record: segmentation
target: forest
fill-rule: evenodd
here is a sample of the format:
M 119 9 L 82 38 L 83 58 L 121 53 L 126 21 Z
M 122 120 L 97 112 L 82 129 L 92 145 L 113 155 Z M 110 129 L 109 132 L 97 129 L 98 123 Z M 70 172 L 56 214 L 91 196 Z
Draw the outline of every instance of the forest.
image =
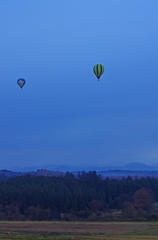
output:
M 152 177 L 140 178 L 135 177 L 134 179 L 129 176 L 120 180 L 107 178 L 103 178 L 94 171 L 90 171 L 88 172 L 79 172 L 76 176 L 67 171 L 65 175 L 49 177 L 25 175 L 12 178 L 6 181 L 0 181 L 0 220 L 21 221 L 31 220 L 36 221 L 47 220 L 84 221 L 158 221 L 158 180 Z

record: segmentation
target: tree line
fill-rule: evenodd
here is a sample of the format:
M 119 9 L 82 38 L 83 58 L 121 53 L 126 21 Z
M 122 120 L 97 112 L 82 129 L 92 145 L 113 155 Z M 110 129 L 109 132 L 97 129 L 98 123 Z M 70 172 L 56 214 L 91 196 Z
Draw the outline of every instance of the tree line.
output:
M 158 198 L 158 179 L 149 177 L 137 179 L 139 178 L 132 179 L 130 176 L 121 180 L 113 179 L 108 178 L 104 179 L 94 171 L 90 171 L 88 172 L 79 172 L 76 176 L 69 172 L 67 172 L 64 176 L 52 177 L 37 176 L 25 175 L 13 178 L 6 181 L 0 181 L 0 220 L 76 220 L 101 221 L 144 220 L 158 220 L 157 206 Z

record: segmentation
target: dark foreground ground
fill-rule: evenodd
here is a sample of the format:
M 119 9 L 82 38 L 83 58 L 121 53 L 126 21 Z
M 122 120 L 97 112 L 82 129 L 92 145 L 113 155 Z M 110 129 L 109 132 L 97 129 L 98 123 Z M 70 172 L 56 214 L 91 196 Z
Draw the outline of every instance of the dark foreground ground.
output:
M 117 222 L 113 223 L 113 222 L 109 223 L 91 222 L 93 223 L 87 222 L 14 222 L 0 221 L 0 239 L 4 239 L 11 240 L 9 239 L 30 240 L 51 240 L 49 239 L 56 240 L 93 240 L 98 239 L 96 240 L 101 240 L 105 239 L 106 240 L 110 239 L 117 240 L 135 240 L 158 239 L 158 222 L 123 222 L 121 223 Z

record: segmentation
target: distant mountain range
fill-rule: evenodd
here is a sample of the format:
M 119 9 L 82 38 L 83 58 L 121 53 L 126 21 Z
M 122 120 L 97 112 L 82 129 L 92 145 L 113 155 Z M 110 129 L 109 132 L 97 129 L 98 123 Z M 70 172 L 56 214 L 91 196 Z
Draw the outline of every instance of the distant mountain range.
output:
M 5 181 L 13 177 L 21 176 L 24 175 L 29 174 L 33 176 L 50 176 L 48 177 L 55 176 L 59 176 L 64 175 L 66 171 L 72 172 L 75 176 L 78 172 L 87 171 L 92 171 L 94 170 L 103 177 L 120 178 L 129 176 L 133 177 L 137 176 L 138 177 L 145 177 L 149 176 L 158 178 L 158 166 L 150 166 L 142 163 L 134 162 L 121 167 L 92 167 L 88 167 L 60 166 L 50 165 L 38 167 L 33 166 L 35 167 L 22 168 L 14 167 L 14 171 L 4 169 L 0 170 L 0 180 L 1 180 Z
M 131 163 L 130 163 L 122 167 L 120 167 L 120 170 L 138 170 L 145 171 L 158 170 L 158 166 L 152 166 L 137 162 L 133 162 Z
M 40 169 L 46 169 L 52 171 L 58 171 L 63 172 L 70 171 L 68 172 L 77 171 L 92 171 L 94 170 L 98 172 L 99 171 L 119 170 L 127 170 L 146 171 L 157 171 L 158 169 L 158 165 L 152 166 L 137 162 L 133 162 L 123 166 L 112 166 L 106 167 L 108 166 L 103 167 L 81 166 L 77 166 L 73 165 L 69 166 L 63 165 L 52 165 L 34 166 L 24 167 L 24 168 L 16 166 L 10 167 L 6 169 L 8 170 L 18 172 L 23 172 L 36 171 Z M 4 168 L 0 168 L 0 169 L 4 170 Z

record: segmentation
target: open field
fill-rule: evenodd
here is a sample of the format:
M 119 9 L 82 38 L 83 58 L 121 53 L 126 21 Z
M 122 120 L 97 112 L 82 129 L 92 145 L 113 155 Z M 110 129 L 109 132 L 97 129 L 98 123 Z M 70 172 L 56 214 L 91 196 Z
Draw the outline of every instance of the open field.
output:
M 24 240 L 43 240 L 76 240 L 101 240 L 105 239 L 106 240 L 110 239 L 115 240 L 144 240 L 148 239 L 151 240 L 158 239 L 158 222 L 121 222 L 123 223 L 118 222 L 114 223 L 115 222 L 106 222 L 102 223 L 98 222 L 14 222 L 0 221 L 0 240 L 3 239 L 11 240 L 15 239 Z

